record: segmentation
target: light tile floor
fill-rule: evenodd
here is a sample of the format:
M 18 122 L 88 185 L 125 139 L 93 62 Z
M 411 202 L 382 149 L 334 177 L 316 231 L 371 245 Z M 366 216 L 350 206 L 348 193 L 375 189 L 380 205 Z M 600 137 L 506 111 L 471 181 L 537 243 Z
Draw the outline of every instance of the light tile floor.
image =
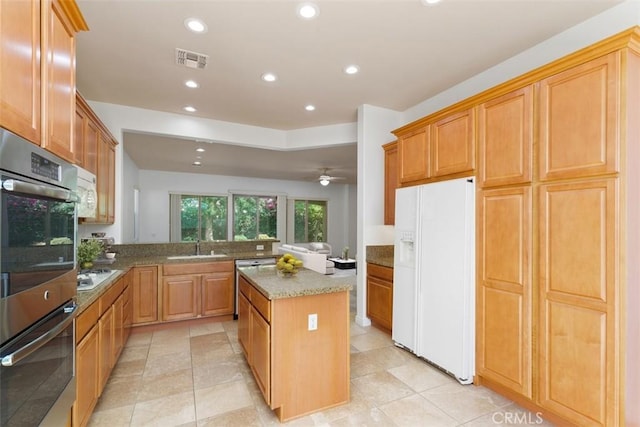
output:
M 170 427 L 175 426 L 267 426 L 281 424 L 263 400 L 238 345 L 236 322 L 231 321 L 187 326 L 176 324 L 166 329 L 149 332 L 133 332 L 108 382 L 89 423 L 89 427 L 146 426 Z M 409 353 L 394 346 L 389 335 L 372 327 L 361 327 L 351 322 L 351 400 L 349 404 L 316 413 L 285 423 L 294 426 L 493 426 L 504 424 L 550 425 L 503 397 L 483 387 L 464 386 Z

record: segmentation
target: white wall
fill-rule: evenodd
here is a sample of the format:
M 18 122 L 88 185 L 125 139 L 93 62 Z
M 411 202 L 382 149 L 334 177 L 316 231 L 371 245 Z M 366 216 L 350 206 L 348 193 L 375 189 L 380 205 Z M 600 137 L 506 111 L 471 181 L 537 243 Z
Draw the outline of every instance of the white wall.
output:
M 274 195 L 285 195 L 292 198 L 328 200 L 328 241 L 337 251 L 349 245 L 349 229 L 355 228 L 356 216 L 349 212 L 350 191 L 354 186 L 333 183 L 325 187 L 316 183 L 292 181 L 248 178 L 213 175 L 139 170 L 139 177 L 141 228 L 140 233 L 140 243 L 169 242 L 169 193 L 228 195 L 229 192 L 255 192 L 259 194 L 270 193 Z
M 363 104 L 358 111 L 358 188 L 357 209 L 358 215 L 357 232 L 358 236 L 357 249 L 358 275 L 357 280 L 356 323 L 365 326 L 371 323 L 366 316 L 366 246 L 370 244 L 393 244 L 393 234 L 382 231 L 388 227 L 382 226 L 384 219 L 384 151 L 381 146 L 396 138 L 389 132 L 402 124 L 402 113 L 382 108 Z

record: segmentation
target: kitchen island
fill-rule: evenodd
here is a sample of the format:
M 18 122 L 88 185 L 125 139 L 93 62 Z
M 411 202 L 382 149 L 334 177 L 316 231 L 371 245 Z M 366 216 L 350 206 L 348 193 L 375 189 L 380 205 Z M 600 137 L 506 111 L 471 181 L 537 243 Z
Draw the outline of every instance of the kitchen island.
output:
M 293 277 L 283 277 L 274 266 L 240 267 L 238 318 L 238 338 L 248 363 L 267 404 L 273 409 L 280 420 L 285 421 L 348 402 L 350 374 L 349 292 L 352 285 L 303 268 Z

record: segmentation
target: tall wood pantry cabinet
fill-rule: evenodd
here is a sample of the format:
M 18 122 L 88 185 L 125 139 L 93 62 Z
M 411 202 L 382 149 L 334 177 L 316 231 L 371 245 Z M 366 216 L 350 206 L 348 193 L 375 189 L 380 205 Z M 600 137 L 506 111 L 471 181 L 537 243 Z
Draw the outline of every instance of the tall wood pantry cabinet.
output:
M 636 27 L 485 93 L 478 105 L 479 177 L 477 204 L 477 382 L 494 389 L 562 424 L 611 426 L 639 424 L 640 387 L 634 365 L 640 360 L 639 312 L 640 302 L 640 271 L 637 260 L 640 255 L 640 171 L 640 53 L 637 49 L 640 33 Z

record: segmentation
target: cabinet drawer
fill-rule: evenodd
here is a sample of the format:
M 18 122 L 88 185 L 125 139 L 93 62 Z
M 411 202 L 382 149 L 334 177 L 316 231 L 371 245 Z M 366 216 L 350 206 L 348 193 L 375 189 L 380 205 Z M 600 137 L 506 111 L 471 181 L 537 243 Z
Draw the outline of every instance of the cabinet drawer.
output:
M 239 290 L 250 302 L 251 298 L 251 286 L 241 275 L 238 281 Z
M 261 315 L 265 318 L 267 322 L 270 322 L 270 307 L 271 309 L 270 301 L 261 293 L 257 289 L 253 288 L 251 290 L 251 303 Z
M 163 264 L 163 275 L 175 275 L 198 274 L 221 272 L 232 272 L 234 269 L 234 261 L 219 261 L 217 262 L 187 263 L 181 263 Z
M 100 306 L 99 302 L 96 302 L 91 305 L 77 317 L 76 322 L 76 344 L 80 342 L 83 338 L 97 322 L 100 315 Z
M 100 314 L 104 313 L 115 301 L 120 294 L 122 293 L 123 289 L 123 283 L 124 283 L 122 279 L 118 279 L 115 283 L 111 284 L 109 289 L 101 296 L 99 301 L 100 303 Z
M 378 277 L 378 278 L 389 281 L 393 281 L 393 268 L 382 266 L 376 264 L 368 263 L 367 266 L 367 274 L 370 276 Z

